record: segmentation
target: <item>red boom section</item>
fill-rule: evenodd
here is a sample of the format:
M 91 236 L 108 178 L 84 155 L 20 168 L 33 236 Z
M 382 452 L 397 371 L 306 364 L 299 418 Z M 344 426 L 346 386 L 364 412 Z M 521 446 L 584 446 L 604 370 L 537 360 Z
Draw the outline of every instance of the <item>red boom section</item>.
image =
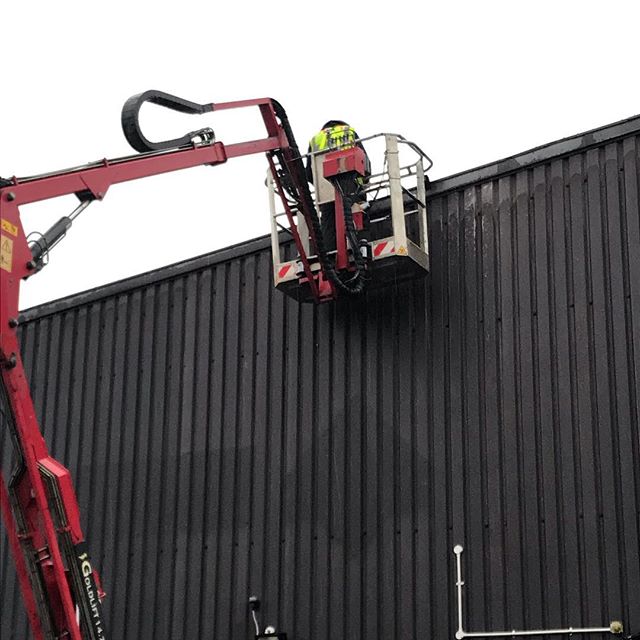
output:
M 103 161 L 79 168 L 26 179 L 13 179 L 11 185 L 0 188 L 0 359 L 2 412 L 12 434 L 15 450 L 15 467 L 9 479 L 0 474 L 0 506 L 33 634 L 36 640 L 61 638 L 101 640 L 106 637 L 98 600 L 99 584 L 84 548 L 78 505 L 68 469 L 51 458 L 37 422 L 28 384 L 20 354 L 17 334 L 19 290 L 21 280 L 33 274 L 36 269 L 20 218 L 19 206 L 74 193 L 82 200 L 102 199 L 111 185 L 196 166 L 221 164 L 233 157 L 265 152 L 271 157 L 272 152 L 279 151 L 287 164 L 294 160 L 287 135 L 278 121 L 272 101 L 266 98 L 212 105 L 212 110 L 258 106 L 267 131 L 266 138 L 226 146 L 220 142 L 212 141 L 178 149 Z

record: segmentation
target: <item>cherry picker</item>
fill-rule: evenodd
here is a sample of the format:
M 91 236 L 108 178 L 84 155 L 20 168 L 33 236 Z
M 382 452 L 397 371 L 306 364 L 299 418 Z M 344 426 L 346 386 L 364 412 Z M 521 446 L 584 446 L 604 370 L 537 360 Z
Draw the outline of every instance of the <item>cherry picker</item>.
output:
M 18 337 L 20 283 L 43 269 L 52 248 L 64 237 L 76 217 L 94 201 L 104 199 L 111 185 L 200 165 L 215 166 L 244 155 L 266 153 L 273 234 L 274 285 L 301 301 L 326 302 L 341 296 L 360 294 L 379 272 L 382 283 L 392 270 L 396 278 L 399 263 L 424 273 L 428 268 L 423 158 L 430 162 L 417 146 L 394 134 L 378 134 L 385 142 L 388 168 L 369 178 L 367 189 L 375 195 L 388 192 L 391 212 L 379 218 L 387 223 L 387 231 L 375 240 L 360 242 L 358 232 L 363 226 L 336 194 L 337 249 L 329 252 L 324 244 L 318 213 L 305 174 L 304 164 L 284 109 L 277 101 L 267 98 L 221 103 L 198 104 L 158 91 L 148 91 L 129 98 L 122 110 L 123 131 L 136 154 L 26 178 L 0 179 L 0 416 L 9 429 L 13 448 L 13 467 L 8 478 L 0 474 L 0 508 L 34 639 L 103 640 L 108 637 L 101 605 L 104 595 L 98 573 L 92 563 L 81 526 L 79 509 L 69 471 L 51 456 L 39 428 L 21 356 Z M 143 135 L 139 120 L 140 107 L 148 102 L 186 114 L 197 115 L 237 108 L 258 109 L 266 130 L 265 138 L 224 145 L 210 128 L 201 128 L 175 139 L 153 143 Z M 78 206 L 39 237 L 26 237 L 19 212 L 23 205 L 71 194 L 77 196 Z M 362 149 L 355 147 L 328 151 L 323 159 L 324 177 L 333 184 L 337 176 L 350 171 L 363 176 Z M 419 159 L 403 171 L 398 162 L 398 144 L 409 145 Z M 295 244 L 295 258 L 288 260 L 281 259 L 281 237 L 283 228 Z M 417 187 L 410 191 L 401 182 L 409 175 L 417 178 Z M 415 232 L 409 232 L 405 219 L 417 213 Z M 282 211 L 273 202 L 278 195 Z

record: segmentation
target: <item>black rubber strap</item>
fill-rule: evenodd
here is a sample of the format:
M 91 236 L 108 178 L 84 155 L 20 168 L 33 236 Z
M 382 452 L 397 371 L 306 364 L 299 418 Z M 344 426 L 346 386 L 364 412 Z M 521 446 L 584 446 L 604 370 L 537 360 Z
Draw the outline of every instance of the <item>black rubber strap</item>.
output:
M 130 97 L 124 104 L 121 117 L 122 126 L 125 137 L 132 147 L 140 152 L 156 151 L 189 145 L 195 132 L 191 132 L 179 138 L 157 142 L 149 141 L 142 133 L 139 122 L 139 115 L 140 109 L 145 102 L 159 105 L 182 113 L 193 114 L 202 114 L 213 110 L 213 104 L 199 104 L 156 90 L 150 90 Z
M 309 188 L 302 159 L 291 127 L 286 112 L 280 103 L 275 100 L 271 99 L 274 110 L 285 132 L 293 157 L 291 162 L 287 162 L 281 149 L 273 153 L 278 157 L 281 167 L 286 168 L 289 172 L 295 193 L 289 193 L 298 204 L 300 210 L 308 212 L 313 232 L 318 258 L 327 277 L 339 290 L 355 296 L 362 292 L 367 284 L 366 271 L 366 262 L 361 258 L 359 247 L 351 246 L 356 264 L 356 273 L 350 276 L 345 282 L 336 271 L 335 266 L 327 254 L 320 222 Z M 355 238 L 355 229 L 350 211 L 345 216 L 345 223 Z

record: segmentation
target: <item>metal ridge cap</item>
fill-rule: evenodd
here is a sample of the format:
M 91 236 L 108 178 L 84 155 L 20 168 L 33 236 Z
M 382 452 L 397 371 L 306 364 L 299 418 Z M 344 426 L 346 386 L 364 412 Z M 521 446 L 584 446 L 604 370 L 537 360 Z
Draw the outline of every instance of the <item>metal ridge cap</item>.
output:
M 212 265 L 221 263 L 257 252 L 271 247 L 271 236 L 268 234 L 242 242 L 172 264 L 164 266 L 119 280 L 76 293 L 20 311 L 19 318 L 21 323 L 36 320 L 62 311 L 66 311 L 74 307 L 83 305 L 177 277 Z
M 428 197 L 436 195 L 474 183 L 487 181 L 528 167 L 583 150 L 635 134 L 640 132 L 640 114 L 616 122 L 538 146 L 515 155 L 433 181 L 428 191 Z

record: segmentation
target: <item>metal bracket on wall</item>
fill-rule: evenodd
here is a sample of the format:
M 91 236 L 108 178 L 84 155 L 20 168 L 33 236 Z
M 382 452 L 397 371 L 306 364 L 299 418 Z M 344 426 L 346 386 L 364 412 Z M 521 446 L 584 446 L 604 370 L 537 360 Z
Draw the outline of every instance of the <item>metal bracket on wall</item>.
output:
M 468 632 L 463 630 L 463 607 L 462 588 L 464 584 L 462 579 L 461 556 L 463 549 L 463 545 L 456 545 L 453 550 L 456 557 L 456 573 L 458 628 L 455 636 L 457 640 L 462 640 L 466 638 L 502 637 L 546 635 L 566 635 L 592 633 L 609 633 L 615 635 L 620 635 L 623 631 L 623 626 L 621 622 L 617 621 L 612 621 L 608 627 L 586 628 L 577 628 L 571 627 L 563 629 L 531 630 L 487 631 Z

